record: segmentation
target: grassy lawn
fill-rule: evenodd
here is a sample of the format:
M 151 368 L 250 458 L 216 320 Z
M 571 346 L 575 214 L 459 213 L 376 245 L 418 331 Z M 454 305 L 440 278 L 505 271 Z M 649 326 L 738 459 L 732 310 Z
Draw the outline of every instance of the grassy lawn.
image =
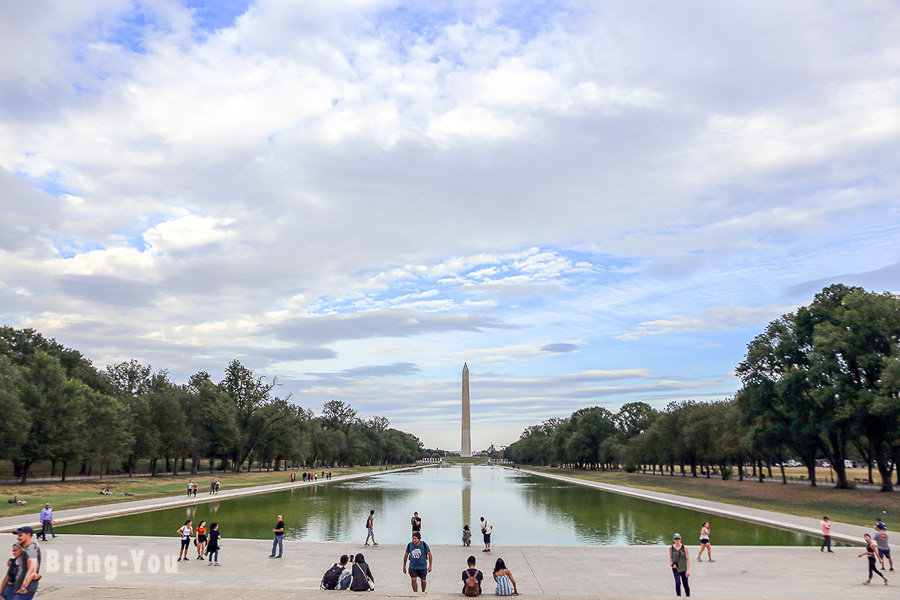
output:
M 58 510 L 180 495 L 187 493 L 187 483 L 192 479 L 189 475 L 169 476 L 152 477 L 114 478 L 103 480 L 80 481 L 61 483 L 43 483 L 3 486 L 3 502 L 0 506 L 0 518 L 33 513 L 36 519 L 45 502 L 49 502 Z M 216 474 L 223 490 L 289 482 L 291 471 Z M 379 471 L 379 465 L 369 467 L 339 468 L 330 469 L 334 476 Z M 198 497 L 207 493 L 213 476 L 206 474 L 193 479 L 199 483 Z M 15 495 L 29 503 L 24 506 L 17 506 L 4 502 Z M 103 495 L 98 492 L 108 486 L 113 495 Z M 130 492 L 135 496 L 121 496 L 121 492 Z M 300 479 L 303 471 L 294 471 Z
M 444 462 L 451 464 L 482 464 L 487 463 L 489 457 L 457 457 L 444 457 Z
M 527 467 L 532 470 L 556 474 L 580 479 L 674 494 L 754 508 L 819 519 L 825 514 L 832 520 L 865 526 L 874 524 L 875 518 L 881 516 L 888 524 L 900 522 L 900 494 L 865 489 L 839 490 L 828 487 L 812 487 L 800 484 L 760 483 L 754 480 L 741 482 L 736 480 L 723 481 L 714 479 L 618 472 L 584 471 L 569 469 L 539 468 Z

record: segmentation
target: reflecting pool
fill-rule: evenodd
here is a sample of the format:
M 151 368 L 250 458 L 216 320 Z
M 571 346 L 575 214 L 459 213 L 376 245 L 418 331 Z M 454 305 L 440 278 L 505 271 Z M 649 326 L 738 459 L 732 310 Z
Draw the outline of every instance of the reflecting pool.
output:
M 410 520 L 416 510 L 422 519 L 423 540 L 436 544 L 460 543 L 464 522 L 473 529 L 473 546 L 480 546 L 479 518 L 483 516 L 494 525 L 493 542 L 498 545 L 603 545 L 668 544 L 674 532 L 680 532 L 688 546 L 696 546 L 702 521 L 710 521 L 712 545 L 819 545 L 821 541 L 813 537 L 637 499 L 498 467 L 464 465 L 433 467 L 397 473 L 383 473 L 351 481 L 298 487 L 284 491 L 59 527 L 62 533 L 173 536 L 186 519 L 217 521 L 225 538 L 269 538 L 279 514 L 284 516 L 287 540 L 330 541 L 365 541 L 365 522 L 371 508 L 375 510 L 375 533 L 377 542 L 407 542 L 411 533 Z

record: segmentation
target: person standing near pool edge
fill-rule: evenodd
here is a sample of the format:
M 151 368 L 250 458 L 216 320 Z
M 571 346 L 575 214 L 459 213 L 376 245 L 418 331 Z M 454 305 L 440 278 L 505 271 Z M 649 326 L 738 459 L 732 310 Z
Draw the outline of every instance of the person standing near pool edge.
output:
M 272 550 L 269 558 L 282 558 L 283 552 L 283 546 L 284 530 L 285 526 L 282 515 L 278 515 L 278 521 L 273 531 L 275 535 L 273 542 Z M 275 555 L 276 547 L 278 548 L 278 556 Z
M 482 552 L 490 552 L 492 527 L 492 524 L 483 517 L 480 518 L 481 524 L 481 530 L 483 537 L 485 547 Z
M 823 534 L 823 543 L 819 550 L 824 552 L 825 548 L 827 547 L 829 553 L 833 553 L 831 546 L 831 525 L 827 516 L 823 516 L 821 523 L 820 521 L 821 530 Z
M 411 520 L 411 525 L 413 533 L 419 532 L 421 535 L 421 519 L 418 514 L 418 512 L 414 512 L 414 514 Z
M 431 572 L 433 567 L 433 556 L 427 544 L 421 540 L 421 534 L 418 532 L 413 532 L 412 537 L 412 541 L 408 543 L 403 559 L 403 573 L 407 574 L 407 560 L 409 559 L 409 573 L 411 580 L 411 584 L 413 592 L 418 592 L 417 579 L 421 580 L 423 594 L 426 590 L 426 581 L 427 573 Z

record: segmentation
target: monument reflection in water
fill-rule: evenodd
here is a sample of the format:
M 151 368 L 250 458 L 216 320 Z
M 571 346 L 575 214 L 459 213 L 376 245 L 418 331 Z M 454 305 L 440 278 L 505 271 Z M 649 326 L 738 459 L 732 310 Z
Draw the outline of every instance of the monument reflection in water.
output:
M 399 473 L 387 473 L 348 482 L 299 487 L 286 491 L 61 527 L 63 533 L 170 536 L 188 518 L 218 522 L 225 538 L 270 538 L 278 513 L 285 516 L 286 540 L 337 541 L 362 544 L 366 536 L 365 521 L 370 509 L 375 509 L 375 532 L 378 543 L 404 543 L 409 540 L 411 515 L 417 510 L 423 520 L 423 539 L 432 544 L 461 544 L 462 526 L 467 522 L 473 530 L 473 547 L 480 545 L 479 519 L 482 515 L 494 524 L 493 542 L 499 547 L 506 545 L 598 545 L 669 544 L 673 533 L 680 532 L 689 546 L 695 546 L 702 522 L 710 520 L 713 545 L 818 545 L 820 541 L 808 536 L 635 499 L 549 479 L 506 468 L 467 465 L 434 467 Z

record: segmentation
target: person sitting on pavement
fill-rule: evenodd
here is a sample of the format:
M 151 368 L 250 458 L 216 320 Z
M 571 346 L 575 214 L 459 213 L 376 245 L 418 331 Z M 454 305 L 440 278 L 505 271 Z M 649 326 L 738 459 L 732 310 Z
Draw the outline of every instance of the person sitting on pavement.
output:
M 474 597 L 481 595 L 482 589 L 483 573 L 476 568 L 476 560 L 474 556 L 470 556 L 467 561 L 468 568 L 462 571 L 461 577 L 463 582 L 462 592 L 465 596 Z
M 348 589 L 352 591 L 370 591 L 375 589 L 374 582 L 374 577 L 369 566 L 365 561 L 365 556 L 360 553 L 356 555 L 352 569 L 352 574 L 350 584 Z

